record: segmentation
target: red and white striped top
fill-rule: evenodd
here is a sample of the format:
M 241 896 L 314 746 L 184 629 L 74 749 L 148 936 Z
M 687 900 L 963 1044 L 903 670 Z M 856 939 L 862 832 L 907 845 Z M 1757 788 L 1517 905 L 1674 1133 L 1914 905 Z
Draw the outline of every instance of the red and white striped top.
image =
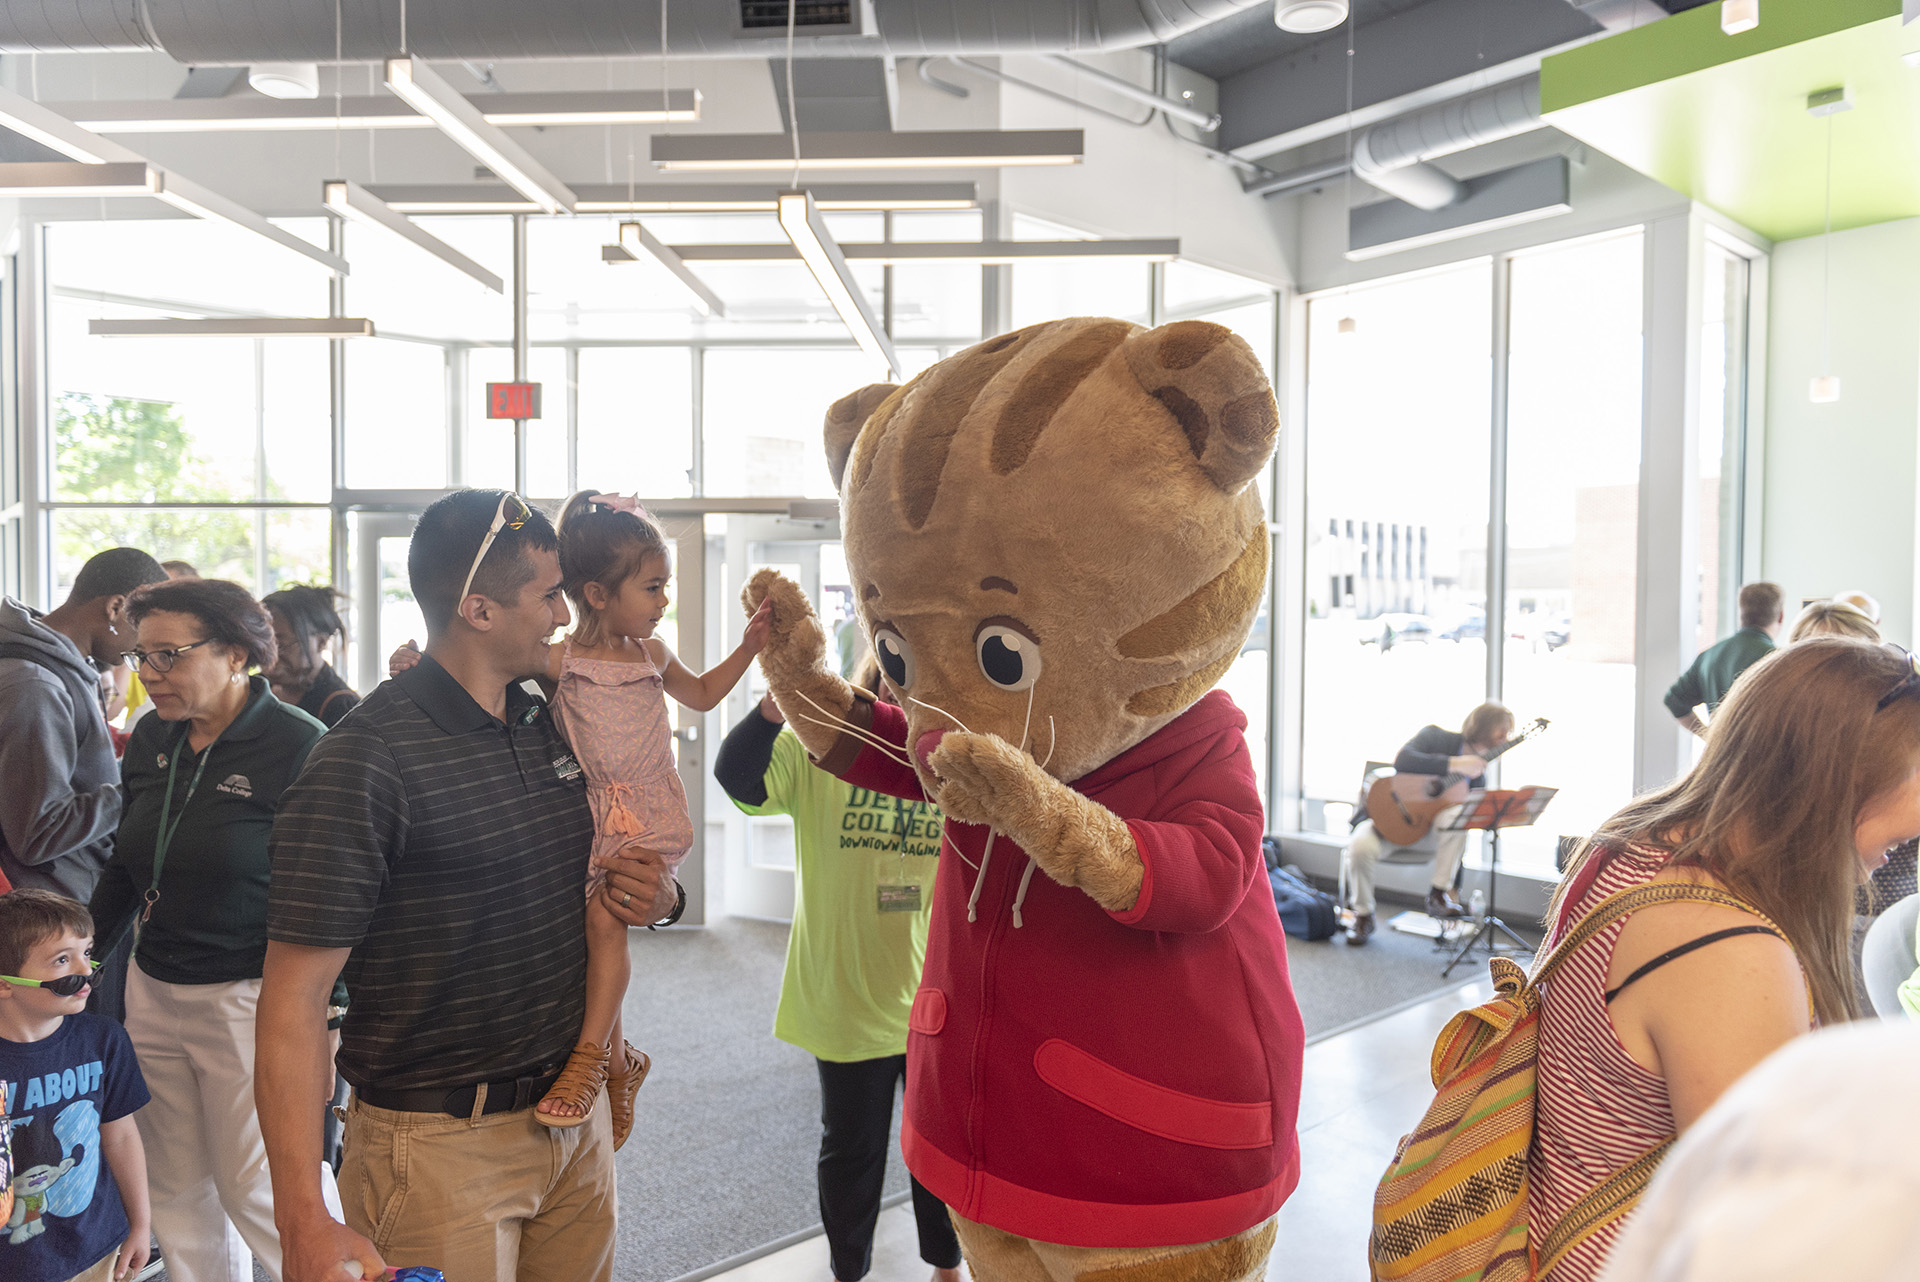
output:
M 1535 1133 L 1529 1165 L 1529 1225 L 1534 1248 L 1579 1199 L 1675 1132 L 1666 1080 L 1637 1063 L 1621 1044 L 1608 1015 L 1604 991 L 1612 954 L 1627 919 L 1623 916 L 1562 961 L 1542 990 Z M 1543 947 L 1551 946 L 1595 904 L 1607 896 L 1648 881 L 1666 864 L 1665 852 L 1631 849 L 1613 851 L 1589 886 L 1566 906 Z M 1588 1282 L 1596 1278 L 1623 1225 L 1622 1220 L 1572 1250 L 1542 1282 Z

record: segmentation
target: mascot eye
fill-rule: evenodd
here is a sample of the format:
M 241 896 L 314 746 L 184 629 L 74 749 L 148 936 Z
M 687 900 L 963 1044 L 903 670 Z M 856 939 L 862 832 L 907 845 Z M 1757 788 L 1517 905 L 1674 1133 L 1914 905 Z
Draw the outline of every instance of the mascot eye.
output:
M 989 622 L 977 631 L 975 641 L 980 668 L 990 682 L 1002 689 L 1016 691 L 1029 689 L 1039 677 L 1042 665 L 1037 641 L 1023 629 L 1006 624 Z
M 875 628 L 873 636 L 873 647 L 883 672 L 896 688 L 905 689 L 911 686 L 914 674 L 913 654 L 910 645 L 895 631 L 886 625 Z

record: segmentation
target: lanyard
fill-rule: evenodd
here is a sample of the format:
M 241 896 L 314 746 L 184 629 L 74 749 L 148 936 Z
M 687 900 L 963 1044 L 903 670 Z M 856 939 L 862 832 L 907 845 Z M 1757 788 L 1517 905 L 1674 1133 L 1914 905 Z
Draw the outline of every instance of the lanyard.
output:
M 180 807 L 181 813 L 169 823 L 172 807 L 175 780 L 181 749 L 185 747 L 191 732 L 190 721 L 177 740 L 170 754 L 166 788 L 155 844 L 152 879 L 145 896 L 140 922 L 147 922 L 159 897 L 159 886 L 163 865 L 174 836 L 184 818 L 187 806 L 196 790 L 215 744 L 211 742 L 201 754 Z

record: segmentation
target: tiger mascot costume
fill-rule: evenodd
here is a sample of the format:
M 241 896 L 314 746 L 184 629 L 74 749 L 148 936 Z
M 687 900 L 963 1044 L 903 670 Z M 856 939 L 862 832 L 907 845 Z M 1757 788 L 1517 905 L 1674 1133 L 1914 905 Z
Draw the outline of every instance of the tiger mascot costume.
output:
M 764 569 L 746 587 L 746 609 L 773 601 L 772 637 L 760 657 L 777 704 L 818 764 L 859 787 L 936 803 L 946 816 L 924 975 L 911 1009 L 903 1148 L 911 1172 L 950 1207 L 972 1273 L 984 1282 L 1232 1282 L 1264 1276 L 1277 1213 L 1299 1178 L 1296 1117 L 1304 1036 L 1260 845 L 1265 823 L 1240 711 L 1214 684 L 1237 658 L 1264 596 L 1270 538 L 1255 480 L 1273 452 L 1279 419 L 1269 382 L 1249 346 L 1222 326 L 1189 320 L 1147 330 L 1120 320 L 1079 318 L 1028 327 L 955 354 L 904 385 L 866 387 L 832 406 L 825 432 L 858 614 L 898 704 L 876 703 L 830 670 L 823 628 L 796 584 Z

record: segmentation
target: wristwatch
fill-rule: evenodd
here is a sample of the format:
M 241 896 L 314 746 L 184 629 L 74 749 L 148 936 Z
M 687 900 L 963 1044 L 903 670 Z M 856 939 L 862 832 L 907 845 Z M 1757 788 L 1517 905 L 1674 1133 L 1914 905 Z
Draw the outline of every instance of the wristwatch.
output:
M 676 893 L 676 902 L 670 913 L 664 918 L 657 922 L 650 924 L 646 927 L 649 931 L 662 927 L 669 927 L 677 923 L 681 918 L 685 910 L 687 899 L 685 890 L 675 877 L 674 882 Z

